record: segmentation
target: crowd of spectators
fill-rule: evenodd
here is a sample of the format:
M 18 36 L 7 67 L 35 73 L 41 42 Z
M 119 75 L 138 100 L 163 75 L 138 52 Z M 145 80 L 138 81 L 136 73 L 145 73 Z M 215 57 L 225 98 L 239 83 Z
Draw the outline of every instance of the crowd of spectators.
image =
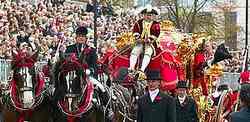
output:
M 244 57 L 242 56 L 242 52 L 231 52 L 231 53 L 233 57 L 231 60 L 227 60 L 223 62 L 225 62 L 225 68 L 224 70 L 228 72 L 235 72 L 239 73 L 242 72 L 242 68 L 244 60 Z
M 65 0 L 52 0 L 48 2 L 50 0 L 41 0 L 31 5 L 28 0 L 25 2 L 5 0 L 0 0 L 0 59 L 7 59 L 11 58 L 11 51 L 15 50 L 20 47 L 22 42 L 27 42 L 29 45 L 29 42 L 35 43 L 36 47 L 39 47 L 41 56 L 40 60 L 47 60 L 51 58 L 54 54 L 57 48 L 59 42 L 63 42 L 63 48 L 68 45 L 74 42 L 74 31 L 77 26 L 83 25 L 88 27 L 90 33 L 88 34 L 89 41 L 92 45 L 93 40 L 94 16 L 93 12 L 86 12 L 86 8 L 84 8 L 80 5 L 65 2 Z M 114 16 L 108 15 L 104 15 L 106 16 L 100 14 L 97 19 L 97 39 L 99 48 L 104 48 L 108 45 L 113 44 L 112 41 L 119 35 L 124 32 L 132 31 L 131 30 L 134 23 L 138 18 L 138 16 L 127 14 L 122 14 Z M 224 62 L 225 67 L 225 71 L 230 72 L 240 72 L 243 60 L 240 53 L 233 53 L 233 60 L 228 60 Z M 92 11 L 90 7 L 87 6 L 87 11 Z M 107 9 L 107 5 L 103 7 Z M 101 53 L 102 49 L 98 52 Z M 214 49 L 217 47 L 215 45 Z
M 91 12 L 87 12 L 83 9 L 81 5 L 74 4 L 68 3 L 64 3 L 56 4 L 46 3 L 46 0 L 40 2 L 36 5 L 29 4 L 28 2 L 24 2 L 17 4 L 17 2 L 12 2 L 8 0 L 2 0 L 0 8 L 0 41 L 0 57 L 6 59 L 11 58 L 11 50 L 18 48 L 19 44 L 23 42 L 32 42 L 36 44 L 41 49 L 42 59 L 51 57 L 50 54 L 56 49 L 59 42 L 63 40 L 65 46 L 74 42 L 74 31 L 77 26 L 84 26 L 88 27 L 90 33 L 88 37 L 89 37 L 90 42 L 93 42 L 93 18 L 94 14 Z M 97 19 L 97 35 L 99 44 L 105 44 L 102 42 L 108 40 L 113 39 L 118 35 L 123 32 L 129 31 L 132 26 L 134 21 L 134 17 L 128 16 L 115 16 L 117 17 L 109 16 L 99 16 Z

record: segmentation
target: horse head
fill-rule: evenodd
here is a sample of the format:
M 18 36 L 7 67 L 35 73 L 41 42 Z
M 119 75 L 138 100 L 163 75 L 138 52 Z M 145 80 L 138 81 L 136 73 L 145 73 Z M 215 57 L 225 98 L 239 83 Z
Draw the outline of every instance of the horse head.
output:
M 55 67 L 55 92 L 54 97 L 55 95 L 55 101 L 57 101 L 59 106 L 63 112 L 70 116 L 76 116 L 80 115 L 88 110 L 90 106 L 92 97 L 93 89 L 93 85 L 88 80 L 86 72 L 87 66 L 87 65 L 78 60 L 75 55 L 70 55 L 69 57 L 65 58 L 66 57 L 61 58 Z
M 38 56 L 38 52 L 37 52 L 32 55 L 21 51 L 17 53 L 13 53 L 12 67 L 13 75 L 11 82 L 11 94 L 12 102 L 17 109 L 25 110 L 26 109 L 31 109 L 38 105 L 41 101 L 41 97 L 42 89 L 44 88 L 44 84 L 43 75 L 39 73 L 36 72 L 35 64 L 37 61 Z

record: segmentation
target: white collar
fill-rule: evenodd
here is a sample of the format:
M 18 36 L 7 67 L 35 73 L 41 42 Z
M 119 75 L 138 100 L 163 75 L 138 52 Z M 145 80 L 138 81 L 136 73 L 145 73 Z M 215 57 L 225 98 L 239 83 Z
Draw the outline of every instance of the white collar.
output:
M 216 98 L 220 96 L 222 92 L 218 91 L 214 91 L 216 92 L 212 93 L 212 95 L 215 99 Z
M 155 98 L 158 94 L 159 93 L 159 89 L 157 89 L 150 91 L 149 89 L 149 94 L 152 102 L 153 102 Z
M 178 99 L 181 105 L 182 104 L 183 104 L 186 98 L 186 94 L 184 97 L 179 97 L 178 95 Z

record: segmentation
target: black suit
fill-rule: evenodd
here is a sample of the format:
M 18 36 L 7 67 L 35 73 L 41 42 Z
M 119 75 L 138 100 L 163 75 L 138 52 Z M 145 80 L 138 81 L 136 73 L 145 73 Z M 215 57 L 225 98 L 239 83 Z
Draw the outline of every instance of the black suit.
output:
M 248 107 L 246 107 L 242 108 L 239 112 L 235 112 L 231 114 L 230 122 L 250 122 L 250 107 L 246 108 Z
M 84 58 L 82 60 L 86 61 L 86 64 L 87 62 L 89 68 L 93 74 L 94 77 L 97 77 L 96 71 L 97 69 L 97 54 L 95 49 L 91 47 L 87 46 L 89 45 L 84 46 L 79 44 L 72 44 L 74 45 L 67 46 L 67 48 L 65 52 L 66 54 L 75 53 L 78 58 L 80 58 L 81 54 Z M 84 48 L 83 50 L 80 48 Z M 83 56 L 82 54 L 83 52 Z
M 178 99 L 178 97 L 176 97 L 176 114 L 177 112 L 176 118 L 176 122 L 196 122 L 200 121 L 198 119 L 197 111 L 197 107 L 196 103 L 193 98 L 192 98 L 188 96 L 184 101 L 185 102 L 181 104 L 183 105 L 181 105 Z
M 138 105 L 137 118 L 137 122 L 176 122 L 176 115 L 175 100 L 171 96 L 164 94 L 161 92 L 160 91 L 154 101 L 155 102 L 152 102 L 150 97 L 148 92 L 138 100 Z M 156 99 L 157 97 L 158 99 L 158 100 Z

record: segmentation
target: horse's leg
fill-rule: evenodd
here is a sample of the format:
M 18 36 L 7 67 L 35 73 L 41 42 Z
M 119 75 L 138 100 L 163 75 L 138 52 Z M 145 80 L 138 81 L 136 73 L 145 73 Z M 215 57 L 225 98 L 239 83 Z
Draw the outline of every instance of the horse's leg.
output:
M 122 114 L 119 113 L 119 109 L 115 104 L 114 107 L 115 105 L 114 110 L 114 120 L 113 118 L 112 122 L 123 122 L 124 118 L 122 115 Z
M 0 112 L 0 122 L 3 122 L 3 115 L 1 111 Z
M 103 122 L 104 121 L 103 118 L 104 120 L 103 112 L 94 108 L 94 111 L 92 111 L 92 121 L 90 122 Z
M 60 110 L 57 105 L 53 102 L 50 102 L 53 104 L 50 104 L 51 115 L 49 116 L 51 117 L 53 121 L 51 122 L 67 122 L 67 118 L 65 114 L 62 112 Z
M 50 116 L 52 116 L 48 113 L 50 113 L 46 107 L 44 108 L 42 108 L 35 111 L 32 111 L 31 115 L 29 112 L 29 114 L 31 122 L 49 122 L 50 120 Z
M 81 118 L 76 118 L 76 122 L 98 122 L 96 119 L 96 111 L 95 110 L 91 110 L 91 112 L 86 112 L 88 113 L 83 114 Z
M 17 116 L 16 112 L 9 111 L 8 109 L 3 109 L 2 112 L 3 122 L 16 122 L 17 120 Z

